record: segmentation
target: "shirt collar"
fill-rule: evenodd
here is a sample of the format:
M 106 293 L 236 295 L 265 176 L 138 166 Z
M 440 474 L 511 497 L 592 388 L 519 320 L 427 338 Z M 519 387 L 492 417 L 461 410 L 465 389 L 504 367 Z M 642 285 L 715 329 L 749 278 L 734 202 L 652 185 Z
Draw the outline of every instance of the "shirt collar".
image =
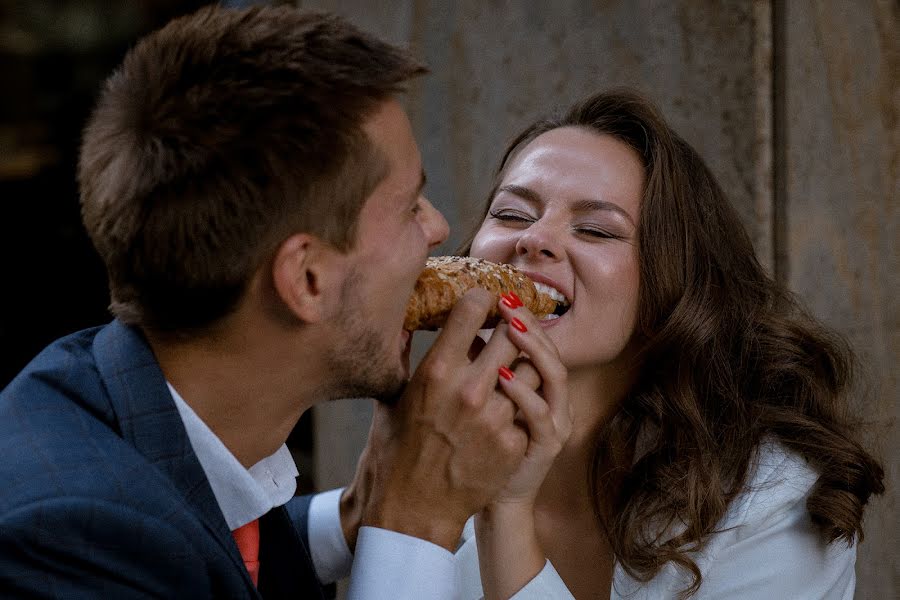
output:
M 169 382 L 166 383 L 170 391 L 194 451 L 205 473 L 221 511 L 229 528 L 234 530 L 260 517 L 273 508 L 284 504 L 294 496 L 298 471 L 288 448 L 284 444 L 273 454 L 246 469 L 184 400 Z

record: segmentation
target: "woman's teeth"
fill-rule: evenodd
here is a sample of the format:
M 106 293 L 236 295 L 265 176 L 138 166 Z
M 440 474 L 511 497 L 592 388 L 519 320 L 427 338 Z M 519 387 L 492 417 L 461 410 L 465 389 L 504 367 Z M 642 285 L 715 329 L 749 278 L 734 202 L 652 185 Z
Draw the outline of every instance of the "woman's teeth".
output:
M 563 294 L 556 289 L 543 283 L 539 283 L 535 282 L 535 287 L 539 292 L 549 296 L 556 301 L 561 303 L 568 304 L 568 302 Z
M 560 291 L 552 287 L 542 283 L 535 282 L 535 286 L 538 292 L 545 294 L 557 302 L 557 307 L 554 313 L 548 314 L 540 320 L 550 320 L 557 319 L 569 309 L 570 303 Z

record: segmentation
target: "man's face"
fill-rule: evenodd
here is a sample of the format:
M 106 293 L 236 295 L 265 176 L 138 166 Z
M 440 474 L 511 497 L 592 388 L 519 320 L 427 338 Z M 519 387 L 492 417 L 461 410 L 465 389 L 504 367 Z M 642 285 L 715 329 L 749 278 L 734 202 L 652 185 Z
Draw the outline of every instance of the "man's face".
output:
M 406 305 L 430 250 L 445 240 L 449 232 L 446 220 L 422 195 L 424 176 L 419 153 L 408 118 L 398 102 L 386 101 L 364 124 L 364 130 L 387 160 L 387 174 L 367 199 L 360 212 L 356 245 L 347 253 L 348 275 L 343 285 L 342 302 L 336 324 L 337 338 L 330 361 L 333 367 L 340 396 L 390 398 L 399 392 L 409 376 L 409 333 L 402 329 Z

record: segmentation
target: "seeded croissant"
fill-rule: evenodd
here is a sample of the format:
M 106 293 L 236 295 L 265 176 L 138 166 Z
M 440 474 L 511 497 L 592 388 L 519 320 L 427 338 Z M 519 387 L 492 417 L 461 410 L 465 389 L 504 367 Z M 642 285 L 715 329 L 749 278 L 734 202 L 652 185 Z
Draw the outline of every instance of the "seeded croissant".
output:
M 418 330 L 435 330 L 443 326 L 451 310 L 467 291 L 475 287 L 481 287 L 492 293 L 498 300 L 502 293 L 514 292 L 528 309 L 540 318 L 554 312 L 557 307 L 557 301 L 537 290 L 532 280 L 512 266 L 469 257 L 442 256 L 429 258 L 425 268 L 416 283 L 414 292 L 407 306 L 404 329 L 411 331 Z M 499 310 L 493 306 L 482 328 L 494 327 L 500 320 Z

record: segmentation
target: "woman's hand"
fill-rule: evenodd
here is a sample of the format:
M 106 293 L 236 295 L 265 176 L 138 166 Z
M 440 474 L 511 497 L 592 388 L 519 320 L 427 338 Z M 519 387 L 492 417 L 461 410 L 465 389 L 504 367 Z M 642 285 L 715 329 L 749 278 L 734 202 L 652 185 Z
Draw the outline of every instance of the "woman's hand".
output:
M 517 418 L 528 429 L 529 439 L 524 459 L 492 504 L 522 504 L 532 507 L 539 489 L 555 459 L 569 438 L 572 428 L 567 389 L 567 372 L 560 359 L 558 350 L 532 313 L 520 306 L 514 308 L 509 305 L 517 302 L 501 302 L 501 313 L 510 326 L 504 330 L 512 342 L 524 352 L 511 366 L 507 377 L 501 376 L 499 383 L 504 393 L 515 402 L 519 410 Z
M 572 429 L 572 425 L 568 402 L 567 373 L 560 360 L 558 350 L 534 316 L 510 296 L 501 301 L 501 313 L 510 326 L 496 329 L 494 335 L 506 335 L 523 353 L 505 374 L 501 372 L 499 387 L 519 408 L 517 418 L 528 429 L 528 443 L 524 458 L 497 497 L 476 516 L 476 532 L 483 591 L 486 600 L 509 598 L 520 590 L 544 568 L 546 557 L 537 537 L 534 519 L 534 504 L 539 490 L 554 461 L 568 439 Z

